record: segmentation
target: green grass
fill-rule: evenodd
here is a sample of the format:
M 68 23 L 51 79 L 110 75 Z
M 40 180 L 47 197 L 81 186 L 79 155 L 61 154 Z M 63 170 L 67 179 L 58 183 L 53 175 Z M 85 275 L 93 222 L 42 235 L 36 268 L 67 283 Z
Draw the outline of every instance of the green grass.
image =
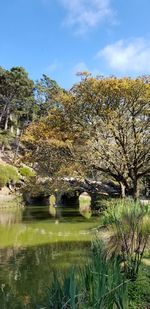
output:
M 128 293 L 129 295 L 129 308 L 132 309 L 145 309 L 150 308 L 146 306 L 150 306 L 150 267 L 142 263 L 138 276 L 137 280 L 134 282 L 130 282 L 128 287 L 129 289 Z

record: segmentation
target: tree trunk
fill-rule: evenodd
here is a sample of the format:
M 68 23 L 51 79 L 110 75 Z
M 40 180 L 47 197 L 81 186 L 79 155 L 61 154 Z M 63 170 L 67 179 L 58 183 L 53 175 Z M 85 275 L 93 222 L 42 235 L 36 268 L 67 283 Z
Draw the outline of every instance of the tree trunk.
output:
M 15 126 L 11 125 L 10 130 L 10 131 L 13 135 L 14 131 L 14 127 Z
M 7 131 L 8 127 L 9 116 L 9 112 L 7 111 L 5 120 L 4 129 L 5 130 Z
M 5 115 L 6 110 L 7 106 L 7 102 L 4 106 L 0 116 L 0 124 L 2 120 L 4 115 Z
M 10 114 L 9 118 L 11 122 L 10 127 L 10 131 L 13 135 L 14 131 L 14 123 L 13 119 L 14 117 L 13 113 L 10 113 Z
M 121 182 L 120 182 L 121 196 L 121 198 L 125 198 L 126 195 L 125 190 L 125 185 Z
M 133 197 L 135 201 L 138 200 L 139 196 L 138 180 L 136 177 L 133 182 Z
M 20 146 L 20 142 L 23 132 L 24 131 L 20 131 L 18 127 L 16 133 L 16 149 L 13 160 L 14 163 L 18 155 Z

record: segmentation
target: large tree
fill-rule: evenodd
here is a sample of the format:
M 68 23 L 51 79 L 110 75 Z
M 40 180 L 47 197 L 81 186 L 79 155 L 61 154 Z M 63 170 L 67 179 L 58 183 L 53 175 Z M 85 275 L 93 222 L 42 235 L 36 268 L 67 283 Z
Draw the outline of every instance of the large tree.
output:
M 13 123 L 14 117 L 16 122 L 24 118 L 28 120 L 30 116 L 31 120 L 34 108 L 33 107 L 35 103 L 33 95 L 33 91 L 34 85 L 33 81 L 29 78 L 27 72 L 21 67 L 14 67 L 9 70 L 6 70 L 0 67 L 0 125 L 2 129 L 7 130 L 9 125 L 10 119 Z
M 120 183 L 123 197 L 126 192 L 131 191 L 136 199 L 138 196 L 138 186 L 140 179 L 150 173 L 150 85 L 148 77 L 133 79 L 125 78 L 121 79 L 113 78 L 94 78 L 90 76 L 86 76 L 81 82 L 73 86 L 72 90 L 65 92 L 60 90 L 57 94 L 56 99 L 57 104 L 52 108 L 47 118 L 42 119 L 40 123 L 35 123 L 28 128 L 25 135 L 25 139 L 32 148 L 32 156 L 39 166 L 49 173 L 65 174 L 69 171 L 70 173 L 81 174 L 85 177 L 96 174 L 98 172 Z
M 44 74 L 43 74 L 40 80 L 37 81 L 35 85 L 35 89 L 34 92 L 36 100 L 38 107 L 38 114 L 40 117 L 43 116 L 47 115 L 49 111 L 56 103 L 53 99 L 53 96 L 57 94 L 60 90 L 61 89 L 55 80 L 52 79 L 48 76 Z

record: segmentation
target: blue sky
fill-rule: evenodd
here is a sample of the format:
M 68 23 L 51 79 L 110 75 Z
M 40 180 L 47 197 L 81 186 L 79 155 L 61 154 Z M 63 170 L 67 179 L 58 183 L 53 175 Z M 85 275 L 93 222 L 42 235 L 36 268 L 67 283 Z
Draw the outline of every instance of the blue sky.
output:
M 40 78 L 43 73 L 47 74 L 65 88 L 71 87 L 73 83 L 77 81 L 76 72 L 87 70 L 91 72 L 95 75 L 101 75 L 134 76 L 150 73 L 150 24 L 149 20 L 150 4 L 150 0 L 0 0 L 0 65 L 8 69 L 14 66 L 23 66 L 29 72 L 29 76 L 35 80 Z

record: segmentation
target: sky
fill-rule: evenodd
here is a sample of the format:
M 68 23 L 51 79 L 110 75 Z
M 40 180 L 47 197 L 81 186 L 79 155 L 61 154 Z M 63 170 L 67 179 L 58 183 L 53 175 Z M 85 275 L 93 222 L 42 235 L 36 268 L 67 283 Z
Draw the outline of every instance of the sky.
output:
M 91 72 L 94 76 L 98 75 L 111 76 L 109 75 L 124 76 L 129 76 L 133 77 L 150 73 L 150 23 L 149 19 L 150 9 L 150 0 L 0 0 L 0 66 L 9 69 L 14 66 L 23 66 L 29 74 L 30 78 L 36 80 L 40 79 L 43 73 L 54 79 L 63 87 L 68 89 L 80 78 L 76 76 L 76 72 L 87 71 Z

